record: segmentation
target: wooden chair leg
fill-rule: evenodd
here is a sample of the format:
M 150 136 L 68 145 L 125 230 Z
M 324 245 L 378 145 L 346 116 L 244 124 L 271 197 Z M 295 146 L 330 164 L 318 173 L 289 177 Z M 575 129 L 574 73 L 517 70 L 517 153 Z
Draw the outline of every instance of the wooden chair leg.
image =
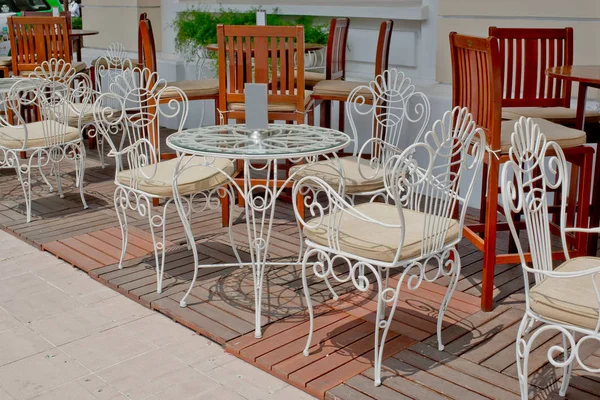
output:
M 600 176 L 600 155 L 598 150 L 600 150 L 600 144 L 598 144 L 598 149 L 596 152 L 596 159 L 594 165 L 594 181 L 592 192 L 591 212 L 590 227 L 598 227 L 600 222 L 600 192 L 598 183 Z M 588 255 L 596 255 L 598 247 L 598 234 L 590 234 L 588 239 Z M 581 202 L 580 202 L 580 204 L 586 204 Z
M 589 228 L 590 207 L 585 207 L 589 202 L 591 191 L 592 193 L 592 172 L 594 168 L 593 161 L 594 153 L 590 152 L 583 155 L 582 164 L 579 169 L 580 173 L 579 188 L 578 196 L 580 207 L 578 207 L 576 227 Z M 578 255 L 583 256 L 592 253 L 595 257 L 597 244 L 597 235 L 581 233 L 576 233 L 576 246 Z M 594 246 L 593 250 L 588 248 L 590 242 L 595 242 L 596 246 Z M 592 215 L 592 219 L 594 219 L 593 214 Z
M 158 198 L 154 198 L 153 197 L 152 202 L 153 207 L 155 207 L 159 206 L 160 203 L 160 199 Z
M 482 281 L 481 308 L 484 311 L 491 311 L 493 307 L 493 299 L 496 253 L 497 231 L 498 186 L 499 170 L 499 161 L 490 156 L 489 159 L 487 179 L 487 187 L 485 221 Z
M 320 110 L 320 121 L 321 119 L 320 125 L 321 127 L 330 128 L 331 126 L 331 101 L 325 100 L 324 99 L 321 103 Z
M 307 124 L 310 126 L 315 126 L 314 108 L 308 112 L 307 120 Z
M 230 209 L 230 201 L 232 200 L 229 195 L 229 191 L 226 191 L 225 195 L 222 197 L 220 199 L 222 214 L 221 212 L 222 224 L 223 227 L 227 227 L 229 226 L 230 214 L 231 210 Z
M 299 192 L 296 198 L 296 203 L 299 216 L 301 220 L 305 220 L 305 206 L 304 208 L 305 201 L 305 197 L 301 194 Z

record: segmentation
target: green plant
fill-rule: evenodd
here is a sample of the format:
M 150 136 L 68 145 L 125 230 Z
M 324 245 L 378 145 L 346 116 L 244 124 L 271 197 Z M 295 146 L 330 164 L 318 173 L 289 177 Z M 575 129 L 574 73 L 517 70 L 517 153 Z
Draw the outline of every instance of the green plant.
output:
M 173 26 L 176 32 L 175 45 L 177 51 L 184 55 L 187 61 L 198 61 L 198 58 L 203 56 L 201 51 L 205 46 L 217 42 L 216 24 L 233 25 L 256 25 L 256 12 L 260 7 L 253 7 L 246 11 L 240 11 L 222 8 L 216 13 L 211 12 L 204 8 L 191 8 L 185 11 L 178 13 L 173 22 Z M 267 14 L 267 25 L 274 26 L 297 25 L 303 25 L 305 29 L 305 42 L 327 45 L 328 36 L 328 26 L 315 24 L 314 18 L 310 16 L 301 16 L 295 19 L 281 15 L 278 10 L 274 8 L 273 12 Z
M 82 29 L 82 18 L 80 17 L 72 17 L 71 21 L 72 23 L 72 29 Z

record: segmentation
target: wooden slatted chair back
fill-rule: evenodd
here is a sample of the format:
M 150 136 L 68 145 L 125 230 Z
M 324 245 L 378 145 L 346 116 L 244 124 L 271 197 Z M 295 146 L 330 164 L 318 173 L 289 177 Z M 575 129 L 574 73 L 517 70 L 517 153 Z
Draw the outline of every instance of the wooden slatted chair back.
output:
M 346 59 L 346 52 L 348 32 L 350 22 L 349 18 L 336 18 L 331 20 L 328 40 L 326 62 L 326 79 L 328 80 L 345 79 Z
M 153 33 L 152 24 L 148 18 L 139 21 L 139 30 L 141 41 L 141 61 L 140 65 L 146 68 L 152 72 L 158 72 L 158 68 L 156 54 L 155 41 Z
M 386 20 L 381 23 L 379 33 L 376 53 L 375 72 L 375 76 L 379 76 L 385 71 L 389 69 L 389 55 L 393 25 L 394 25 L 393 20 Z
M 67 11 L 59 12 L 59 16 L 68 18 L 67 19 L 67 26 L 69 30 L 69 32 L 72 28 L 72 18 L 71 13 Z M 33 17 L 37 17 L 40 16 L 40 13 L 36 11 L 23 11 L 22 13 L 21 11 L 21 16 Z
M 522 28 L 505 28 L 489 27 L 489 36 L 497 38 L 501 60 L 502 92 L 502 106 L 507 107 L 551 107 L 555 106 L 570 107 L 571 82 L 548 77 L 545 72 L 547 68 L 573 64 L 573 29 L 569 27 L 556 29 Z
M 452 32 L 450 36 L 450 49 L 452 65 L 452 97 L 453 107 L 467 107 L 478 126 L 484 130 L 488 144 L 495 151 L 500 149 L 502 93 L 501 88 L 500 54 L 498 50 L 498 41 L 494 38 L 485 38 L 462 35 Z
M 36 16 L 34 17 L 25 16 L 21 17 L 9 17 L 8 22 L 9 34 L 11 45 L 13 72 L 14 75 L 20 75 L 24 72 L 32 71 L 44 62 L 52 59 L 63 60 L 70 64 L 72 61 L 71 43 L 69 37 L 69 31 L 66 17 L 60 17 Z
M 229 111 L 228 105 L 235 103 L 245 103 L 244 89 L 246 83 L 261 83 L 268 84 L 268 103 L 286 106 L 295 105 L 294 111 L 278 111 L 274 109 L 269 111 L 269 119 L 302 122 L 304 118 L 305 105 L 304 54 L 304 28 L 300 26 L 231 26 L 217 25 L 218 49 L 218 66 L 220 91 L 219 100 L 219 111 L 230 113 L 230 117 L 236 119 L 244 119 L 244 112 Z

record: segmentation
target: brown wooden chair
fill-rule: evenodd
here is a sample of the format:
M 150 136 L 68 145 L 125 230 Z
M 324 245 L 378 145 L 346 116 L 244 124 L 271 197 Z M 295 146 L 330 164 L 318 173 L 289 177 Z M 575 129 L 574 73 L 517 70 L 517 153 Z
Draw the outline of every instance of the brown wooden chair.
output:
M 498 196 L 499 192 L 498 185 L 500 165 L 508 160 L 508 151 L 511 144 L 510 139 L 516 120 L 502 121 L 502 96 L 501 57 L 496 37 L 482 38 L 462 35 L 452 32 L 450 36 L 450 50 L 452 62 L 452 98 L 453 106 L 468 107 L 479 127 L 485 131 L 488 149 L 488 154 L 484 159 L 484 164 L 480 214 L 480 223 L 465 225 L 464 236 L 483 252 L 482 290 L 481 303 L 482 310 L 490 311 L 493 306 L 495 265 L 520 263 L 519 254 L 496 254 L 497 232 L 508 229 L 507 223 L 498 223 Z M 568 161 L 579 167 L 580 172 L 578 192 L 570 191 L 570 204 L 575 204 L 574 195 L 579 199 L 589 199 L 593 154 L 592 147 L 584 146 L 586 133 L 541 119 L 536 119 L 541 131 L 546 134 L 547 138 L 556 142 L 563 148 Z M 570 250 L 575 255 L 585 254 L 587 243 L 587 234 L 579 234 L 569 238 Z M 588 207 L 580 207 L 577 211 L 576 227 L 588 227 Z M 552 255 L 558 259 L 562 257 L 562 251 Z
M 189 101 L 204 100 L 213 100 L 215 105 L 215 115 L 216 121 L 218 124 L 217 111 L 216 113 L 219 91 L 219 81 L 216 79 L 205 79 L 203 80 L 189 80 L 169 82 L 166 84 L 170 87 L 181 89 L 187 96 Z M 139 30 L 142 46 L 142 53 L 139 62 L 141 68 L 147 68 L 153 72 L 158 72 L 155 43 L 151 21 L 148 19 L 143 19 L 144 13 L 140 17 Z M 160 102 L 166 103 L 179 97 L 177 91 L 164 92 Z
M 312 97 L 315 102 L 315 107 L 321 104 L 321 126 L 331 127 L 331 102 L 335 101 L 339 102 L 339 130 L 344 131 L 345 113 L 344 103 L 352 91 L 359 86 L 368 85 L 368 82 L 362 82 L 346 81 L 342 79 L 327 79 L 319 82 L 314 86 Z M 389 54 L 393 24 L 393 20 L 386 20 L 381 22 L 376 50 L 374 78 L 380 75 L 389 68 Z
M 548 77 L 545 72 L 547 68 L 573 64 L 573 57 L 574 45 L 572 28 L 500 28 L 491 26 L 489 30 L 489 36 L 496 37 L 499 41 L 499 48 L 501 56 L 502 84 L 502 119 L 513 119 L 521 116 L 543 118 L 558 123 L 574 127 L 576 119 L 576 109 L 570 107 L 572 90 L 571 82 Z M 586 115 L 586 123 L 600 123 L 600 112 L 588 111 Z
M 321 73 L 309 71 L 305 71 L 305 85 L 308 90 L 312 90 L 319 82 L 327 80 L 345 80 L 346 64 L 346 52 L 348 32 L 350 23 L 349 18 L 336 18 L 331 20 L 328 41 L 326 57 L 325 74 Z M 320 110 L 321 116 L 321 126 L 331 126 L 331 101 L 322 101 Z M 340 107 L 340 116 L 344 115 L 343 107 Z
M 307 113 L 311 110 L 310 93 L 304 90 L 304 31 L 302 26 L 225 26 L 217 25 L 219 89 L 219 110 L 225 122 L 229 119 L 245 121 L 245 98 L 244 91 L 246 83 L 261 83 L 268 84 L 268 119 L 303 124 Z M 294 80 L 294 59 L 299 67 Z
M 300 26 L 226 26 L 219 24 L 217 28 L 219 81 L 219 110 L 222 115 L 222 124 L 233 118 L 237 123 L 245 121 L 245 98 L 244 89 L 246 83 L 262 83 L 268 85 L 267 103 L 268 119 L 272 121 L 282 121 L 303 124 L 308 114 L 309 123 L 314 124 L 312 101 L 309 91 L 305 91 L 304 72 L 304 28 Z M 237 162 L 238 174 L 243 172 L 243 162 Z M 252 179 L 251 184 L 264 184 L 264 181 Z M 238 198 L 238 204 L 243 206 L 244 200 L 241 194 Z M 291 166 L 289 162 L 282 169 L 287 172 Z M 224 214 L 223 223 L 229 220 Z M 297 71 L 293 71 L 296 63 Z M 241 178 L 238 183 L 243 185 Z
M 44 62 L 53 59 L 61 59 L 73 66 L 77 72 L 85 71 L 86 67 L 85 63 L 79 62 L 73 62 L 71 44 L 68 26 L 67 17 L 36 16 L 8 17 L 8 28 L 11 46 L 13 75 L 27 75 Z

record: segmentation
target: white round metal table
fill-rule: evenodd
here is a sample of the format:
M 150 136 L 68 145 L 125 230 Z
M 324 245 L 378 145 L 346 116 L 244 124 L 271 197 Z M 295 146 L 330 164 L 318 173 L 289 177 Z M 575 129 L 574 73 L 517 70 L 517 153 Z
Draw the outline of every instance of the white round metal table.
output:
M 228 177 L 230 196 L 236 191 L 242 195 L 245 201 L 245 212 L 251 262 L 242 262 L 233 243 L 230 217 L 230 237 L 233 249 L 239 263 L 198 266 L 198 254 L 195 246 L 191 246 L 195 262 L 194 276 L 189 289 L 180 302 L 181 307 L 187 306 L 186 299 L 194 286 L 199 268 L 210 267 L 245 266 L 252 267 L 253 272 L 255 303 L 255 337 L 261 338 L 261 311 L 264 270 L 267 265 L 289 265 L 294 263 L 286 262 L 270 262 L 268 253 L 273 219 L 277 198 L 300 171 L 296 170 L 284 179 L 278 177 L 279 160 L 288 160 L 296 164 L 303 163 L 300 169 L 307 167 L 320 157 L 337 160 L 337 152 L 347 146 L 351 141 L 348 135 L 336 130 L 305 125 L 279 125 L 271 124 L 267 130 L 251 130 L 242 125 L 228 125 L 204 127 L 182 131 L 171 135 L 167 139 L 167 146 L 175 150 L 178 158 L 173 180 L 173 190 L 176 206 L 184 226 L 189 243 L 194 243 L 194 236 L 187 216 L 193 207 L 186 211 L 178 190 L 177 180 L 181 173 L 190 162 L 190 156 L 202 159 L 203 165 L 214 168 Z M 244 167 L 241 184 L 236 183 L 236 179 L 213 165 L 215 158 L 225 158 L 243 161 Z M 260 184 L 252 184 L 252 171 L 262 173 Z M 299 258 L 301 253 L 302 240 L 299 242 Z M 342 166 L 338 164 L 340 174 L 343 174 Z

